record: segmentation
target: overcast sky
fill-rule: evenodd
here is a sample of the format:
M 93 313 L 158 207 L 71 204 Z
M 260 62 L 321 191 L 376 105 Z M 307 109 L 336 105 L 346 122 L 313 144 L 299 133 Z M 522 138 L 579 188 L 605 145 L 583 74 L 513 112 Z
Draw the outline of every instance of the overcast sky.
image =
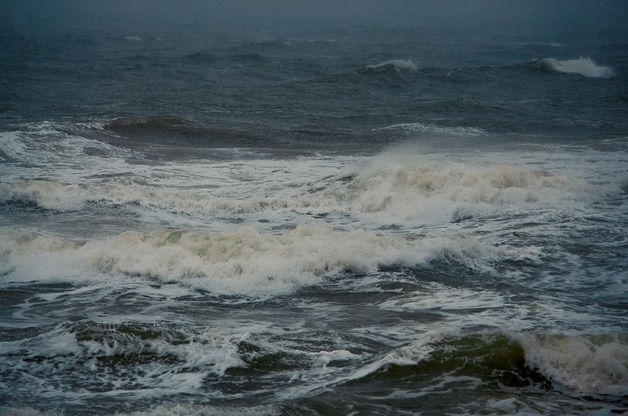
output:
M 180 30 L 184 27 L 210 27 L 220 30 L 242 31 L 269 30 L 296 32 L 320 29 L 329 29 L 364 25 L 391 26 L 435 26 L 457 28 L 498 27 L 504 25 L 519 27 L 522 32 L 540 30 L 545 26 L 569 26 L 584 31 L 604 26 L 606 22 L 628 14 L 628 1 L 616 0 L 581 1 L 577 0 L 0 0 L 0 18 L 5 29 L 55 30 L 71 27 L 116 27 L 121 30 L 145 32 Z

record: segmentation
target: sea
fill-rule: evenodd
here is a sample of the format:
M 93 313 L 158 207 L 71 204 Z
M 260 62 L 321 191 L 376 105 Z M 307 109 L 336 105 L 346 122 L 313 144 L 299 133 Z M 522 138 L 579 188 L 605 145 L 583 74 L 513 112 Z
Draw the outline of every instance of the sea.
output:
M 4 1 L 0 6 L 0 414 L 16 416 L 95 415 L 628 415 L 628 3 L 617 1 L 355 1 L 69 1 Z

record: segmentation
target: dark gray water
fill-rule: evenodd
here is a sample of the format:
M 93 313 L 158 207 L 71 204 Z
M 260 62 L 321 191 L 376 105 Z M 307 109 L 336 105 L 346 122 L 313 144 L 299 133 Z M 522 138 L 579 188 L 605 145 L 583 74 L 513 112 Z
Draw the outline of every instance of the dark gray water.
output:
M 618 2 L 554 4 L 479 1 L 469 2 L 325 3 L 175 2 L 8 2 L 0 8 L 0 412 L 23 415 L 124 414 L 145 415 L 274 414 L 622 414 L 628 409 L 628 269 L 628 162 L 628 31 L 625 6 Z

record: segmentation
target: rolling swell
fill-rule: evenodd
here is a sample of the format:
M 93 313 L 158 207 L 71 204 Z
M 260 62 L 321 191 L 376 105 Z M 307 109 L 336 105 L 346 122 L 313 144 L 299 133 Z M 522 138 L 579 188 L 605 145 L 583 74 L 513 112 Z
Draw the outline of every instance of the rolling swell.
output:
M 595 370 L 588 368 L 582 373 L 574 369 L 588 366 L 580 353 L 568 358 L 569 351 L 562 362 L 550 357 L 543 363 L 535 360 L 536 348 L 544 349 L 539 343 L 534 346 L 524 340 L 534 340 L 534 336 L 521 334 L 513 336 L 498 332 L 485 332 L 456 336 L 446 336 L 427 343 L 409 344 L 390 353 L 380 360 L 368 365 L 326 391 L 298 401 L 289 408 L 304 411 L 319 411 L 324 414 L 342 414 L 347 411 L 366 410 L 375 403 L 381 414 L 401 414 L 398 409 L 414 409 L 419 401 L 423 412 L 440 414 L 444 406 L 456 406 L 470 414 L 559 414 L 597 410 L 604 405 L 612 413 L 622 413 L 627 403 L 614 389 L 617 385 L 616 376 L 603 369 Z M 565 380 L 586 379 L 586 374 L 593 375 L 597 386 L 590 385 L 588 389 L 576 389 L 564 384 Z M 588 351 L 594 361 L 605 355 L 604 348 L 613 348 L 614 339 L 610 337 Z M 538 399 L 546 394 L 561 397 L 571 396 L 580 399 L 573 404 L 563 400 L 548 403 Z M 480 391 L 485 399 L 470 403 L 463 398 L 469 395 L 477 395 Z M 587 343 L 596 337 L 574 337 L 566 342 Z M 611 391 L 611 396 L 600 395 L 599 391 Z M 603 367 L 614 361 L 610 357 Z M 621 382 L 625 381 L 625 375 L 620 375 Z M 622 347 L 625 354 L 626 343 Z
M 211 395 L 215 400 L 236 399 L 244 393 L 253 394 L 266 384 L 276 389 L 278 383 L 286 388 L 326 390 L 333 386 L 333 393 L 315 393 L 308 399 L 297 399 L 296 407 L 323 400 L 331 394 L 336 398 L 366 397 L 370 400 L 391 404 L 403 401 L 403 397 L 394 398 L 393 392 L 398 389 L 431 391 L 434 396 L 447 395 L 448 390 L 438 386 L 445 386 L 461 394 L 479 388 L 499 395 L 503 387 L 552 390 L 552 383 L 541 374 L 526 365 L 525 352 L 520 344 L 501 334 L 477 334 L 437 341 L 423 347 L 428 353 L 416 361 L 405 352 L 409 347 L 403 347 L 378 361 L 378 356 L 368 353 L 356 354 L 346 350 L 320 351 L 321 358 L 328 356 L 323 365 L 313 354 L 283 349 L 279 340 L 261 345 L 249 334 L 206 328 L 186 328 L 130 322 L 115 324 L 82 320 L 55 326 L 34 337 L 14 340 L 14 348 L 3 352 L 20 356 L 23 367 L 5 371 L 5 378 L 20 380 L 16 373 L 25 372 L 34 377 L 41 377 L 44 371 L 57 386 L 68 386 L 76 376 L 83 376 L 82 388 L 94 394 L 109 390 L 108 383 L 115 383 L 120 390 L 135 391 L 140 385 L 147 395 L 166 394 Z M 312 378 L 290 382 L 290 376 L 296 371 L 308 374 Z M 336 378 L 321 377 L 316 374 L 327 367 Z M 356 364 L 372 361 L 365 366 L 375 371 L 355 370 Z M 435 406 L 438 400 L 431 399 L 425 404 Z M 277 399 L 264 393 L 269 400 Z
M 360 135 L 344 129 L 330 128 L 324 125 L 314 124 L 278 124 L 272 125 L 261 123 L 255 125 L 227 123 L 207 123 L 175 115 L 156 115 L 156 116 L 116 118 L 104 124 L 104 132 L 113 133 L 115 137 L 102 137 L 105 141 L 118 145 L 136 147 L 149 144 L 178 147 L 179 151 L 171 152 L 172 156 L 194 156 L 191 149 L 260 149 L 271 154 L 277 154 L 284 157 L 294 155 L 311 154 L 313 150 L 320 147 L 321 141 L 328 144 L 335 143 L 333 151 L 345 151 L 363 147 L 362 139 L 380 135 L 370 132 Z M 150 156 L 151 152 L 150 147 L 142 149 Z
M 489 413 L 490 403 L 485 402 L 465 403 L 464 396 L 477 395 L 479 391 L 498 400 L 510 397 L 506 392 L 510 389 L 522 389 L 530 393 L 552 390 L 551 383 L 542 375 L 526 366 L 524 349 L 505 335 L 486 333 L 443 339 L 416 347 L 410 344 L 390 353 L 380 360 L 366 366 L 338 384 L 309 398 L 302 398 L 288 408 L 300 413 L 311 412 L 322 414 L 344 414 L 348 411 L 368 412 L 374 407 L 379 410 L 376 414 L 401 414 L 398 409 L 414 409 L 419 402 L 422 412 L 439 414 L 445 406 L 457 406 L 471 414 Z
M 446 338 L 428 345 L 431 351 L 427 357 L 413 364 L 403 364 L 399 362 L 391 362 L 386 364 L 376 372 L 365 377 L 364 381 L 413 381 L 419 383 L 446 375 L 454 377 L 469 377 L 481 379 L 485 382 L 498 382 L 510 387 L 524 387 L 533 385 L 545 389 L 552 388 L 551 382 L 536 370 L 526 364 L 525 350 L 520 343 L 502 334 L 473 334 L 458 338 Z
M 173 144 L 180 144 L 223 147 L 247 147 L 259 144 L 258 139 L 249 133 L 235 129 L 213 128 L 189 118 L 173 115 L 158 115 L 145 117 L 127 117 L 114 119 L 104 125 L 105 129 L 126 138 L 150 140 L 156 143 Z

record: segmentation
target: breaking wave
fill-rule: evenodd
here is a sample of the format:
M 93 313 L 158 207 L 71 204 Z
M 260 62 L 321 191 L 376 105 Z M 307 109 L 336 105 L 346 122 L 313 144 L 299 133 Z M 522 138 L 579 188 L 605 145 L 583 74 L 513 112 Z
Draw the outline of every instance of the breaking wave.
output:
M 611 67 L 597 65 L 594 61 L 589 58 L 581 58 L 577 59 L 565 60 L 560 60 L 553 58 L 549 58 L 541 59 L 536 63 L 540 68 L 557 72 L 571 74 L 575 74 L 590 78 L 595 78 L 610 79 L 616 76 L 614 71 Z
M 395 154 L 389 159 L 383 155 L 361 171 L 347 187 L 352 193 L 352 208 L 363 216 L 378 222 L 409 225 L 432 224 L 454 221 L 467 217 L 483 217 L 498 213 L 502 215 L 511 208 L 517 210 L 526 205 L 540 207 L 561 206 L 568 201 L 585 201 L 598 192 L 585 181 L 555 175 L 539 170 L 523 169 L 507 165 L 480 167 L 451 163 L 440 164 L 434 163 L 401 162 Z
M 480 128 L 468 127 L 444 127 L 416 122 L 414 123 L 402 123 L 388 126 L 378 129 L 380 131 L 392 131 L 411 132 L 415 132 L 427 134 L 442 135 L 469 136 L 476 136 L 486 134 L 486 131 Z
M 281 215 L 294 212 L 304 215 L 324 215 L 334 212 L 384 224 L 393 223 L 411 225 L 446 223 L 457 219 L 461 209 L 471 215 L 503 211 L 510 206 L 537 205 L 559 207 L 567 201 L 587 201 L 605 189 L 593 187 L 585 181 L 541 171 L 502 165 L 484 167 L 462 164 L 398 160 L 398 156 L 381 155 L 366 166 L 351 168 L 339 175 L 332 175 L 313 181 L 309 177 L 295 178 L 288 165 L 283 172 L 272 162 L 257 164 L 259 175 L 274 175 L 277 179 L 263 184 L 254 177 L 235 177 L 234 163 L 221 164 L 212 169 L 204 165 L 190 166 L 189 175 L 201 173 L 213 179 L 204 189 L 186 189 L 176 177 L 169 187 L 147 187 L 142 183 L 114 182 L 103 184 L 78 184 L 36 180 L 22 183 L 0 183 L 0 207 L 22 206 L 65 211 L 81 210 L 94 204 L 116 208 L 124 206 L 182 214 L 205 220 L 218 217 L 226 219 L 244 215 Z M 306 172 L 321 173 L 325 167 L 313 161 L 302 160 L 300 169 Z M 230 187 L 215 187 L 213 175 L 224 175 L 224 171 L 229 174 L 224 180 Z
M 399 380 L 406 382 L 440 377 L 444 374 L 454 383 L 458 380 L 491 380 L 513 388 L 535 387 L 546 390 L 558 390 L 575 396 L 590 395 L 622 397 L 628 393 L 628 339 L 625 334 L 593 335 L 538 335 L 518 334 L 512 335 L 501 332 L 472 333 L 465 335 L 435 331 L 426 333 L 415 340 L 394 350 L 383 356 L 326 385 L 338 385 L 349 381 L 358 382 L 377 380 L 392 382 Z
M 534 248 L 517 248 L 506 245 L 494 246 L 480 242 L 473 238 L 436 236 L 420 238 L 409 238 L 382 235 L 372 232 L 359 230 L 347 232 L 335 230 L 323 223 L 302 224 L 280 235 L 265 234 L 247 226 L 230 231 L 207 233 L 192 231 L 157 230 L 149 234 L 129 231 L 105 240 L 84 241 L 42 236 L 28 231 L 0 230 L 0 259 L 3 265 L 0 273 L 9 281 L 67 281 L 98 280 L 100 276 L 115 276 L 155 280 L 161 282 L 178 282 L 218 292 L 251 295 L 271 295 L 288 293 L 300 287 L 319 283 L 323 277 L 347 272 L 358 273 L 376 272 L 381 266 L 426 264 L 433 259 L 446 258 L 475 268 L 490 271 L 493 263 L 503 260 L 534 259 L 538 254 Z
M 384 69 L 391 68 L 397 71 L 416 71 L 417 67 L 411 59 L 405 60 L 400 59 L 398 60 L 391 60 L 383 62 L 378 64 L 364 66 L 365 70 L 371 70 Z
M 521 336 L 517 338 L 525 350 L 526 364 L 542 374 L 555 384 L 579 394 L 594 394 L 624 396 L 628 395 L 628 336 L 624 334 L 608 335 L 569 336 L 563 335 L 549 335 Z

